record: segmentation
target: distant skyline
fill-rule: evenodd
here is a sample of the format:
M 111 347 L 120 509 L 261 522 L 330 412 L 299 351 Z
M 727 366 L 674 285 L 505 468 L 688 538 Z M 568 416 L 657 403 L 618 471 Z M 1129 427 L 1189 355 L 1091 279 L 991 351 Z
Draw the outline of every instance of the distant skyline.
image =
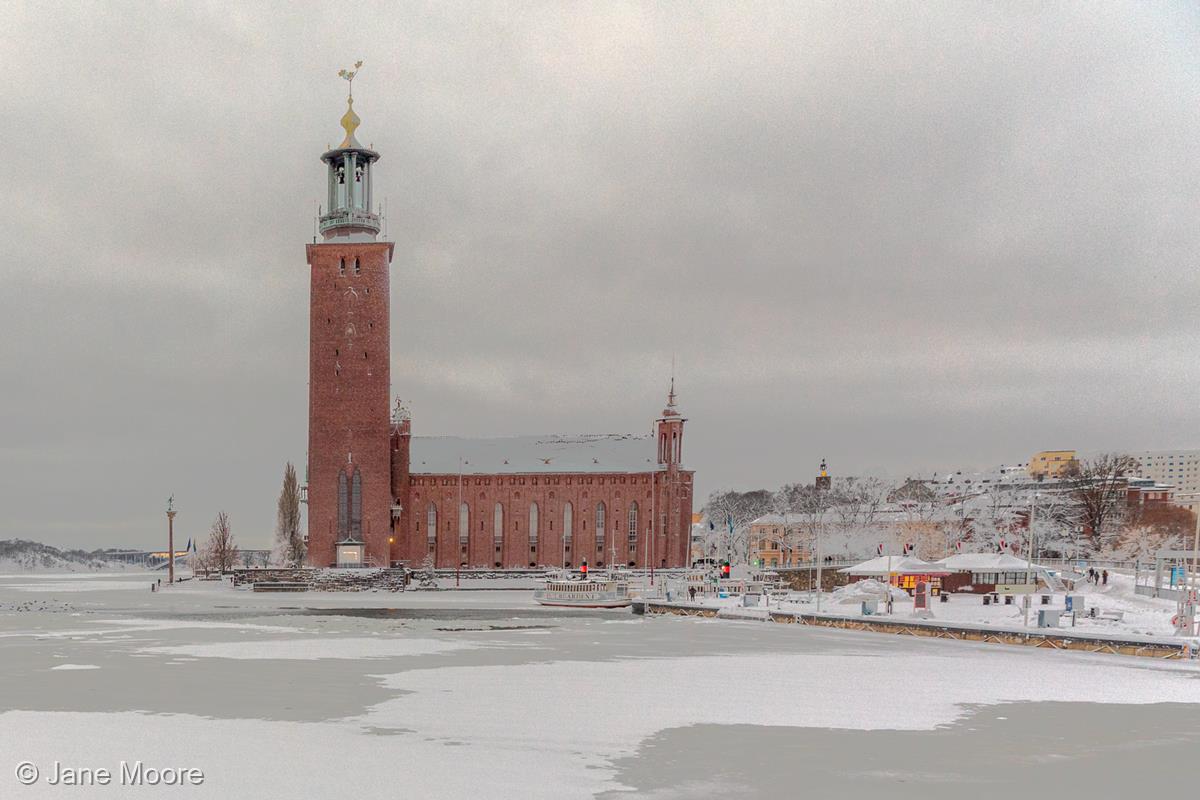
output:
M 139 5 L 8 4 L 0 8 L 0 132 L 10 151 L 0 182 L 8 232 L 0 265 L 0 397 L 5 398 L 0 455 L 0 536 L 74 547 L 161 545 L 167 495 L 176 496 L 178 540 L 202 536 L 222 508 L 245 547 L 268 546 L 285 460 L 303 473 L 306 449 L 308 276 L 304 253 L 324 186 L 320 153 L 339 136 L 346 86 L 336 71 L 365 61 L 354 87 L 360 139 L 382 153 L 376 179 L 396 249 L 392 270 L 392 392 L 410 403 L 415 435 L 648 432 L 665 400 L 673 356 L 681 411 L 689 418 L 683 453 L 702 501 L 710 491 L 811 480 L 824 456 L 832 474 L 905 474 L 1023 462 L 1039 449 L 1134 450 L 1200 447 L 1200 269 L 1200 8 L 1193 3 L 1000 4 L 942 3 L 351 4 Z

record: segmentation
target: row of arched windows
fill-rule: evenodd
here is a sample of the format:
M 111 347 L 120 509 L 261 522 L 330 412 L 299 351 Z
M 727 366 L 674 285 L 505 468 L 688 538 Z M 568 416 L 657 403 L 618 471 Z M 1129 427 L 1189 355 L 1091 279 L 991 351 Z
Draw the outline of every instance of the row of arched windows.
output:
M 606 504 L 602 501 L 595 507 L 595 540 L 598 550 L 604 546 L 607 518 Z M 568 547 L 573 543 L 574 523 L 573 505 L 568 502 L 562 506 L 562 541 Z M 435 543 L 438 529 L 438 507 L 432 500 L 426 508 L 426 539 L 431 545 Z M 469 540 L 470 522 L 470 509 L 468 503 L 462 502 L 459 507 L 458 532 L 459 543 L 465 546 Z M 493 542 L 498 549 L 502 546 L 504 526 L 504 508 L 502 503 L 496 502 L 493 514 Z M 536 547 L 541 529 L 538 503 L 529 504 L 529 540 L 531 547 Z M 638 526 L 638 505 L 636 501 L 630 504 L 627 514 L 628 544 L 631 548 L 636 546 Z M 346 502 L 344 494 L 339 494 L 339 513 L 360 507 L 361 500 L 354 500 L 358 505 Z M 354 478 L 356 488 L 361 484 L 357 469 Z M 343 528 L 342 518 L 339 516 L 339 529 Z M 619 533 L 619 516 L 615 525 Z M 514 520 L 514 530 L 518 529 L 518 525 Z M 345 482 L 344 471 L 340 479 Z

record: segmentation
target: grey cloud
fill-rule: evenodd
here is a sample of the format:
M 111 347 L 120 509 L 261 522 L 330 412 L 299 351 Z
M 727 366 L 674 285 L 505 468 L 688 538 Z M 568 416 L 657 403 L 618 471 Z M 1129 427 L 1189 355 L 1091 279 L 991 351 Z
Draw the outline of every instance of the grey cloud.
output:
M 1018 462 L 1040 447 L 1132 448 L 1200 445 L 1195 404 L 1200 190 L 1200 16 L 1192 4 L 1039 5 L 963 3 L 517 4 L 190 6 L 111 3 L 93 7 L 10 5 L 0 11 L 0 135 L 11 155 L 0 181 L 8 231 L 0 264 L 0 390 L 4 399 L 0 533 L 74 545 L 149 544 L 159 537 L 162 499 L 175 492 L 185 533 L 200 535 L 221 507 L 249 545 L 268 541 L 283 460 L 305 461 L 307 274 L 303 251 L 323 182 L 319 154 L 337 136 L 344 86 L 333 73 L 358 57 L 367 61 L 355 90 L 363 138 L 384 154 L 379 170 L 397 250 L 393 273 L 393 383 L 423 433 L 645 430 L 661 405 L 673 353 L 689 423 L 687 455 L 700 487 L 771 485 L 809 476 L 822 455 L 841 473 Z

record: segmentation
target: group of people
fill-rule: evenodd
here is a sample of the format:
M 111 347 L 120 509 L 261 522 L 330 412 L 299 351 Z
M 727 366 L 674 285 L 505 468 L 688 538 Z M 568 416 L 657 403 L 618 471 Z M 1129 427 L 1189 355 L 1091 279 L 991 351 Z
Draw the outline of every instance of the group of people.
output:
M 1097 570 L 1094 568 L 1089 568 L 1087 572 L 1087 580 L 1094 585 L 1107 585 L 1108 577 L 1108 570 Z

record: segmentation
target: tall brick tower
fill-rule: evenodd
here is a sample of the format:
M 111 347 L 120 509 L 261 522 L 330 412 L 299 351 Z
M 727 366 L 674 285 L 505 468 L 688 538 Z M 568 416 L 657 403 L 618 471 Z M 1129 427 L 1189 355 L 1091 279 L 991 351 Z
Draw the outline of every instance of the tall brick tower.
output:
M 361 121 L 353 110 L 352 81 L 361 62 L 353 70 L 339 73 L 350 82 L 348 108 L 340 123 L 346 132 L 342 143 L 320 156 L 327 167 L 328 189 L 326 212 L 320 215 L 319 229 L 324 241 L 306 246 L 307 258 L 311 273 L 310 316 L 309 434 L 307 482 L 308 514 L 308 560 L 311 566 L 388 566 L 392 500 L 390 455 L 389 380 L 389 270 L 394 244 L 377 240 L 381 217 L 372 210 L 372 168 L 380 154 L 360 145 L 354 134 Z
M 685 564 L 690 540 L 690 514 L 691 502 L 688 496 L 690 489 L 685 478 L 691 475 L 682 471 L 682 448 L 684 419 L 676 406 L 676 395 L 672 376 L 667 405 L 657 423 L 657 469 L 653 476 L 656 486 L 655 502 L 658 519 L 654 521 L 656 528 L 650 539 L 647 565 L 663 567 L 669 564 Z

